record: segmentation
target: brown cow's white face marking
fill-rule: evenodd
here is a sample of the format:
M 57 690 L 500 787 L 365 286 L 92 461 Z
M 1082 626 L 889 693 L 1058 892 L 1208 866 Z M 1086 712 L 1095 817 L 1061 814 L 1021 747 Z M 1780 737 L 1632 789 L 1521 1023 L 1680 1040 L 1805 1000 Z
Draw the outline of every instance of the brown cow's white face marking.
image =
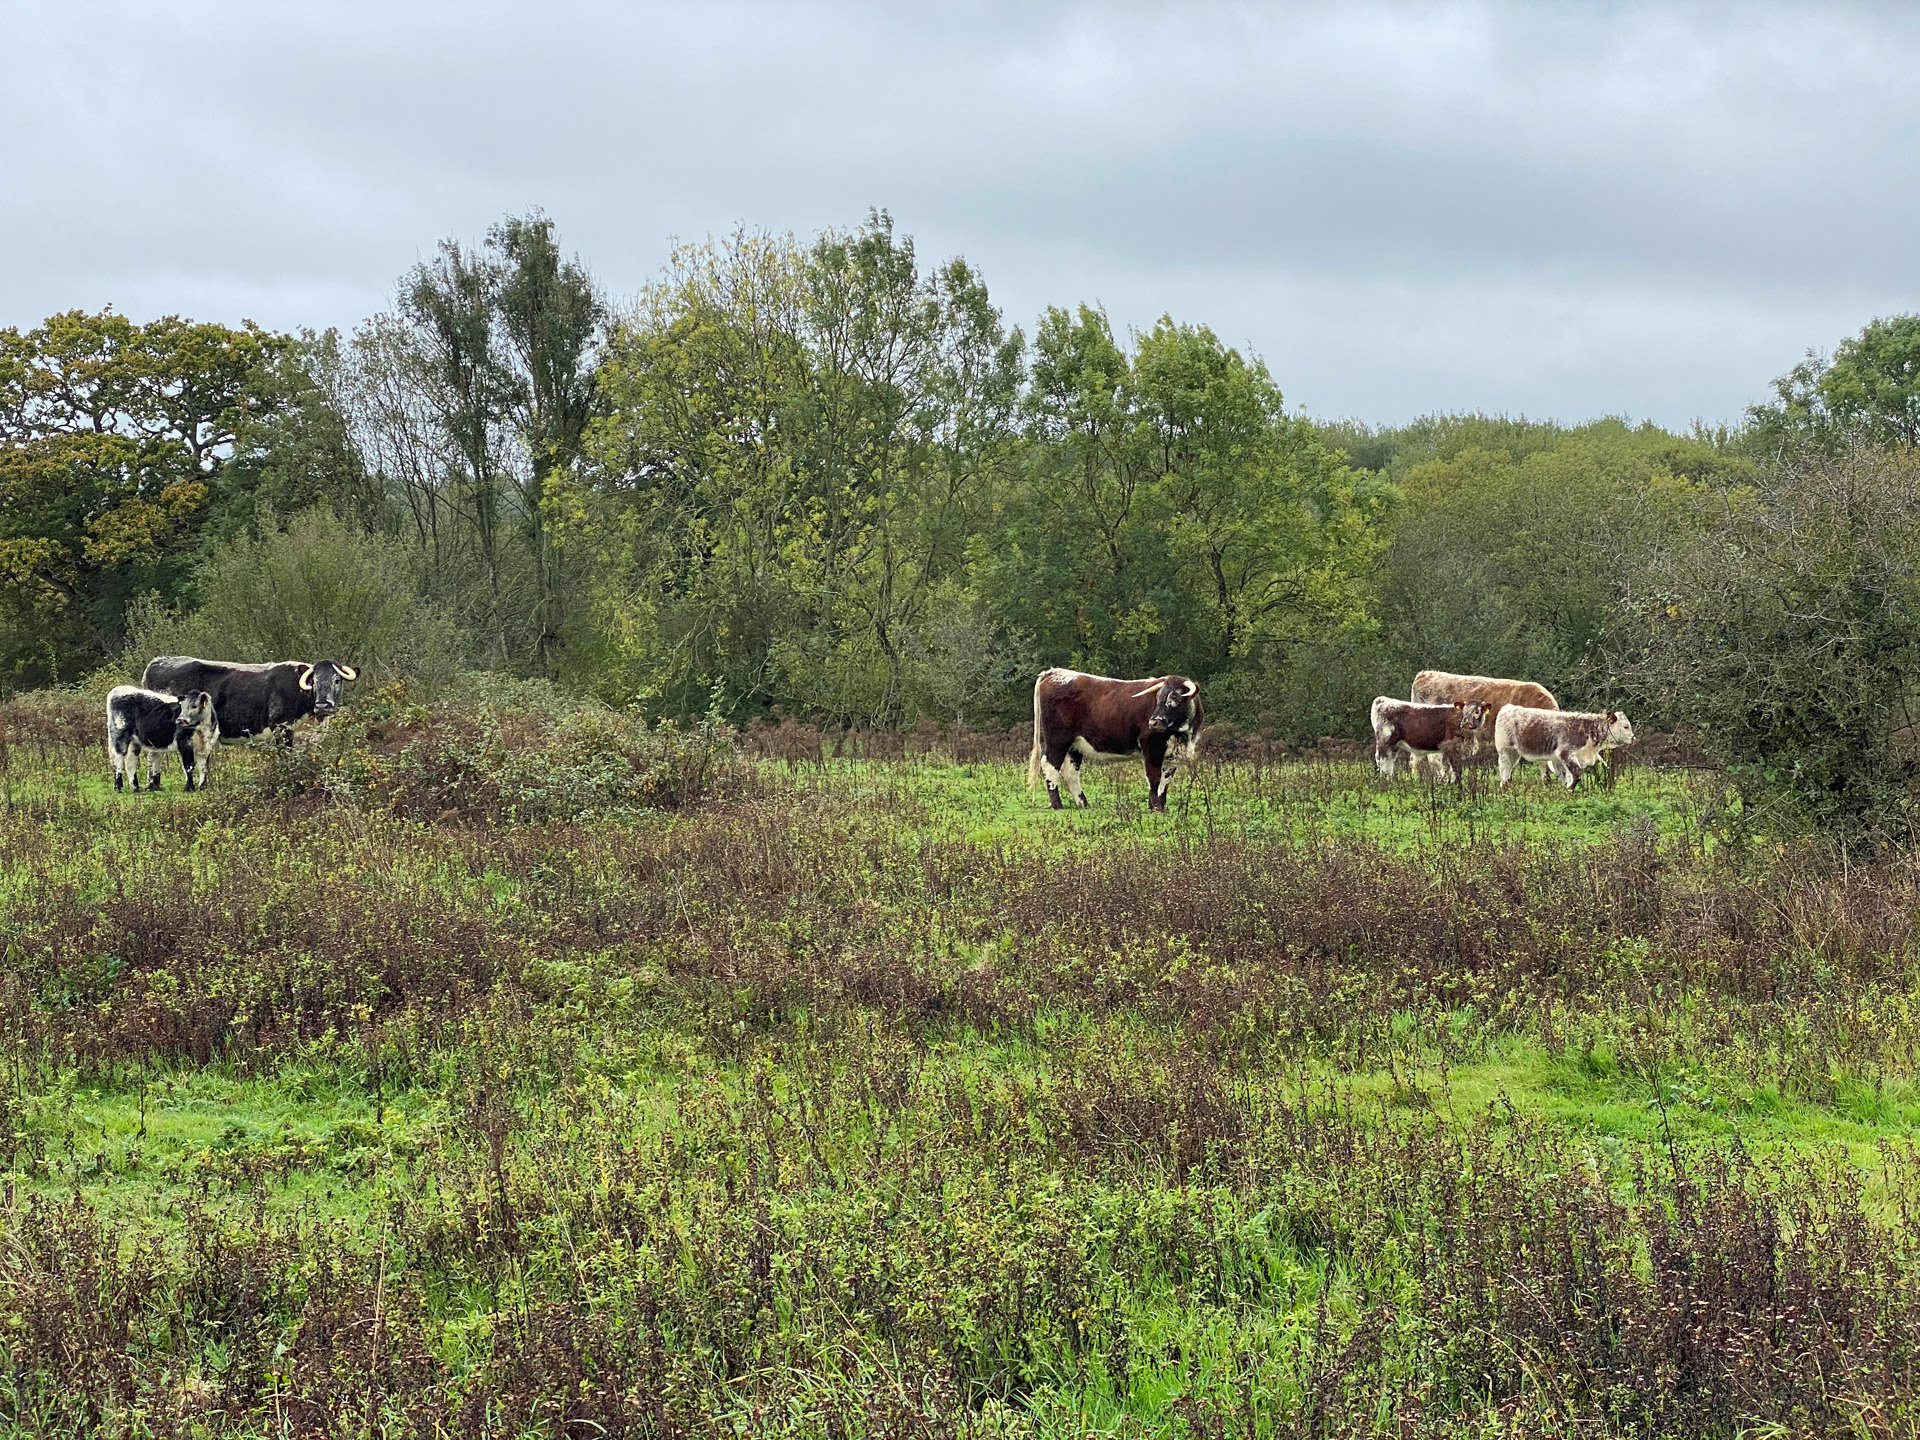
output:
M 1166 683 L 1160 687 L 1161 697 L 1146 725 L 1147 733 L 1157 735 L 1190 731 L 1193 717 L 1193 701 L 1197 693 L 1197 682 L 1185 680 Z

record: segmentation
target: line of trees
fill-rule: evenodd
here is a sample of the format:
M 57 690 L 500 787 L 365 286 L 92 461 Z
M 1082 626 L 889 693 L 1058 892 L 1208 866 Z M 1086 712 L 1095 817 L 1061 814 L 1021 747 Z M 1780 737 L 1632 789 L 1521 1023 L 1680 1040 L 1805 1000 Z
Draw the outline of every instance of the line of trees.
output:
M 0 691 L 69 680 L 152 647 L 275 652 L 319 636 L 371 667 L 431 680 L 471 666 L 547 678 L 659 716 L 789 714 L 830 724 L 1012 723 L 1040 665 L 1199 676 L 1218 716 L 1292 740 L 1354 730 L 1369 698 L 1427 664 L 1528 676 L 1582 701 L 1633 701 L 1653 720 L 1725 721 L 1689 699 L 1684 664 L 1654 658 L 1681 615 L 1717 614 L 1720 631 L 1685 630 L 1689 653 L 1742 626 L 1743 571 L 1707 596 L 1702 546 L 1760 567 L 1765 516 L 1828 514 L 1809 495 L 1845 468 L 1863 526 L 1903 514 L 1920 419 L 1920 317 L 1885 318 L 1783 377 L 1737 429 L 1683 433 L 1612 419 L 1572 427 L 1467 414 L 1387 428 L 1317 422 L 1288 407 L 1273 375 L 1205 327 L 1171 319 L 1123 336 L 1091 306 L 1049 309 L 1023 334 L 964 260 L 928 264 L 884 212 L 803 241 L 749 231 L 682 248 L 633 306 L 616 311 L 541 214 L 505 219 L 473 247 L 450 241 L 399 281 L 392 305 L 345 337 L 72 312 L 0 337 Z

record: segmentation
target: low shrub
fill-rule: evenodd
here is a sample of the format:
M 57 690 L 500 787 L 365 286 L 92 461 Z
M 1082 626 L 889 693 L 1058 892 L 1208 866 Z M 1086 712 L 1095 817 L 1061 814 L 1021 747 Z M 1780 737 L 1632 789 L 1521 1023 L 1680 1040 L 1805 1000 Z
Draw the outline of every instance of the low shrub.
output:
M 92 686 L 36 690 L 0 702 L 0 754 L 15 747 L 38 753 L 67 750 L 103 743 L 105 730 L 104 693 L 96 694 Z
M 273 749 L 269 763 L 253 782 L 264 794 L 289 799 L 318 796 L 363 803 L 420 820 L 501 823 L 560 821 L 623 815 L 647 809 L 680 809 L 744 789 L 750 774 L 725 728 L 706 724 L 683 730 L 665 722 L 657 726 L 598 705 L 471 702 L 414 703 L 402 683 L 348 709 L 287 747 Z

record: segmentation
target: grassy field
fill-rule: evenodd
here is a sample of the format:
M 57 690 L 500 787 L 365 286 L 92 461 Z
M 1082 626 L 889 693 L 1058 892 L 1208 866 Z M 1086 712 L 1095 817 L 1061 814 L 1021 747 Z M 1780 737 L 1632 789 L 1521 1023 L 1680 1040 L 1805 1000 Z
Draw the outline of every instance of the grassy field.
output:
M 1087 812 L 1052 813 L 1013 763 L 745 763 L 708 735 L 649 735 L 612 716 L 417 707 L 374 699 L 288 751 L 222 749 L 208 794 L 114 795 L 84 705 L 53 700 L 0 706 L 0 1154 L 10 1169 L 0 1260 L 0 1422 L 19 1432 L 146 1434 L 1438 1435 L 1911 1434 L 1920 1389 L 1920 989 L 1913 964 L 1920 872 L 1906 859 L 1850 868 L 1770 847 L 1715 843 L 1712 778 L 1626 767 L 1605 787 L 1386 785 L 1360 764 L 1202 765 L 1156 817 L 1133 767 L 1095 772 Z

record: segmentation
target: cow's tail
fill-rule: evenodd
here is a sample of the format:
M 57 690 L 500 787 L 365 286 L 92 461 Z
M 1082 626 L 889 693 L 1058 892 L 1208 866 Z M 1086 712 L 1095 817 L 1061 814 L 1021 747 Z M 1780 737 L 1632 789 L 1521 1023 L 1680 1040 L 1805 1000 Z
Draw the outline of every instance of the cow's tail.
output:
M 1028 788 L 1032 789 L 1040 780 L 1043 752 L 1042 691 L 1048 672 L 1044 672 L 1036 680 L 1034 691 L 1034 725 L 1032 746 L 1030 752 L 1027 777 Z

